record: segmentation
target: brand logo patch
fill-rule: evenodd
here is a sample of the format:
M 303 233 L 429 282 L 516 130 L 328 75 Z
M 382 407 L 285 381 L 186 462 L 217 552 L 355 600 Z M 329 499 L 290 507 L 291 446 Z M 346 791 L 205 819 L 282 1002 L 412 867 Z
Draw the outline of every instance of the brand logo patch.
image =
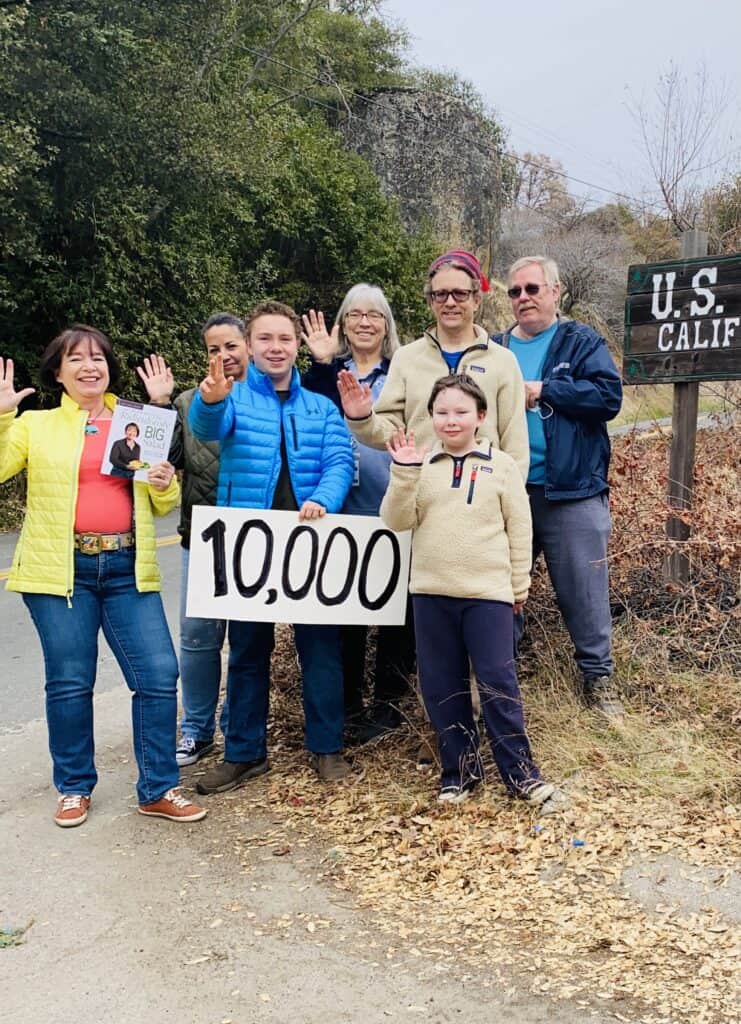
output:
M 473 372 L 484 373 L 486 372 L 484 367 L 479 365 L 471 364 L 468 368 L 468 370 Z
M 492 473 L 493 471 L 492 467 L 488 466 L 481 465 L 478 471 L 488 473 Z
M 552 372 L 554 373 L 563 370 L 570 370 L 570 362 L 563 362 L 558 364 L 553 368 Z

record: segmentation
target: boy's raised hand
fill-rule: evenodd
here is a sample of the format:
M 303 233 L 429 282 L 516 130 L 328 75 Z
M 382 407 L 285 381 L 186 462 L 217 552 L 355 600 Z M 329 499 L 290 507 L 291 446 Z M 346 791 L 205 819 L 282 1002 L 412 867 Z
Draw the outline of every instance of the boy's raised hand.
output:
M 361 384 L 350 371 L 340 370 L 337 379 L 337 385 L 344 413 L 350 419 L 363 419 L 371 415 L 373 404 L 371 390 L 367 384 Z
M 418 465 L 422 463 L 429 450 L 429 446 L 422 446 L 418 450 L 413 429 L 406 434 L 403 428 L 398 428 L 392 435 L 386 446 L 394 462 L 401 465 Z
M 4 360 L 0 357 L 0 414 L 14 412 L 23 399 L 34 393 L 35 388 L 26 388 L 16 392 L 14 385 L 14 365 L 12 359 Z
M 301 334 L 302 341 L 306 343 L 314 360 L 319 363 L 330 364 L 336 356 L 339 348 L 339 322 L 333 326 L 331 333 L 327 332 L 323 312 L 311 309 L 308 314 L 302 316 L 304 330 Z
M 158 405 L 168 405 L 174 389 L 174 379 L 171 371 L 165 360 L 156 354 L 144 358 L 144 367 L 137 366 L 136 371 L 143 383 L 151 403 Z
M 221 354 L 217 355 L 209 359 L 209 373 L 199 385 L 199 392 L 203 401 L 207 404 L 215 404 L 225 399 L 231 391 L 235 378 L 225 376 L 223 366 L 223 358 Z

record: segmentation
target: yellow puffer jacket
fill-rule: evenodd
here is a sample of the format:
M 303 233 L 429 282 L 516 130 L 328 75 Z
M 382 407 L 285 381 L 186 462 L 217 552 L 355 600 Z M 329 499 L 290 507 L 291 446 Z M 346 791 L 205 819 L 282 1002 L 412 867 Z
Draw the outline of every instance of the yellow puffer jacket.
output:
M 15 412 L 0 415 L 0 483 L 26 468 L 28 473 L 27 510 L 6 590 L 71 597 L 74 590 L 74 551 L 73 540 L 79 469 L 88 414 L 64 393 L 60 406 L 50 410 L 27 412 L 17 418 Z M 137 589 L 142 592 L 159 590 L 161 578 L 157 562 L 153 515 L 165 515 L 177 505 L 180 490 L 174 477 L 167 490 L 159 491 L 145 483 L 134 482 L 134 514 L 136 537 L 135 570 Z M 115 404 L 116 396 L 106 393 L 105 404 L 110 409 Z

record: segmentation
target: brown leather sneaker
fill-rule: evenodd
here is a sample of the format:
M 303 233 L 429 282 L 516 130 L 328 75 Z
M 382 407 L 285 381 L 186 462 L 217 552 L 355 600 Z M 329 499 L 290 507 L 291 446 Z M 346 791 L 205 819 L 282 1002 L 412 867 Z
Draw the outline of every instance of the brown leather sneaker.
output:
M 84 823 L 87 817 L 91 801 L 91 797 L 75 794 L 62 794 L 59 798 L 54 820 L 57 825 L 64 828 L 76 827 Z
M 349 774 L 351 770 L 350 766 L 341 753 L 334 753 L 330 754 L 311 754 L 311 764 L 319 777 L 324 781 L 339 781 L 343 779 Z
M 189 801 L 178 789 L 174 788 L 167 791 L 158 801 L 144 805 L 139 805 L 138 810 L 140 814 L 156 817 L 164 818 L 171 821 L 185 823 L 199 821 L 206 817 L 207 813 L 206 809 Z

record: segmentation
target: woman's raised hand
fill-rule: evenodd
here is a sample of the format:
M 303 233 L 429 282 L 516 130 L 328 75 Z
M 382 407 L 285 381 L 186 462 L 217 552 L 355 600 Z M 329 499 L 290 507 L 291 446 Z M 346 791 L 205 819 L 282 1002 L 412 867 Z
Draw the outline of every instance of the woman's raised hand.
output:
M 35 388 L 26 388 L 16 392 L 14 386 L 14 365 L 12 359 L 4 360 L 0 357 L 0 415 L 15 411 L 20 403 L 27 397 L 35 392 Z
M 218 354 L 209 359 L 209 373 L 199 386 L 199 390 L 201 397 L 206 404 L 216 404 L 228 396 L 235 380 L 231 377 L 226 377 L 224 373 L 222 354 Z
M 137 366 L 136 371 L 143 382 L 150 400 L 153 404 L 162 405 L 168 405 L 174 389 L 174 379 L 171 371 L 165 360 L 156 354 L 144 358 L 144 367 Z
M 403 465 L 418 465 L 422 463 L 426 454 L 430 450 L 427 445 L 417 449 L 414 432 L 412 429 L 406 434 L 403 428 L 398 428 L 393 433 L 390 440 L 386 446 L 395 463 Z
M 350 371 L 340 370 L 337 379 L 337 385 L 344 413 L 350 419 L 363 419 L 371 415 L 373 405 L 371 390 L 367 384 L 361 384 Z
M 320 363 L 331 363 L 338 353 L 339 345 L 339 323 L 335 323 L 330 334 L 327 330 L 323 313 L 312 309 L 302 316 L 304 330 L 301 334 L 301 338 L 307 345 L 314 360 Z

